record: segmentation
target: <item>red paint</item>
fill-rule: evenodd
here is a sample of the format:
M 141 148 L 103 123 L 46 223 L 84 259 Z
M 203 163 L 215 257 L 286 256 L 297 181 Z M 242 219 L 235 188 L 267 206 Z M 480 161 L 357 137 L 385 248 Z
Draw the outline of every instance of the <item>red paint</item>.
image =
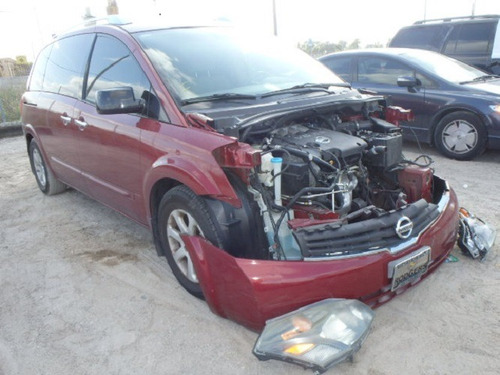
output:
M 423 198 L 428 202 L 432 202 L 432 178 L 433 174 L 431 168 L 423 168 L 415 166 L 409 166 L 399 172 L 398 177 L 398 182 L 404 190 L 408 198 L 408 203 L 411 203 Z
M 414 121 L 415 117 L 413 111 L 408 109 L 404 109 L 400 107 L 394 106 L 390 106 L 385 109 L 385 120 L 397 126 L 399 126 L 400 121 Z
M 390 280 L 388 276 L 388 263 L 404 256 L 426 245 L 431 247 L 432 262 L 424 278 L 436 269 L 445 259 L 454 246 L 456 240 L 458 207 L 456 196 L 452 190 L 448 207 L 433 225 L 424 232 L 416 244 L 403 250 L 396 255 L 392 255 L 388 252 L 382 252 L 372 255 L 336 260 L 310 262 L 304 261 L 288 261 L 254 260 L 235 258 L 199 237 L 184 237 L 190 253 L 207 302 L 213 312 L 221 316 L 235 321 L 253 330 L 262 330 L 266 320 L 294 310 L 305 305 L 327 298 L 358 298 L 374 308 L 407 289 L 400 290 L 396 293 L 390 291 Z

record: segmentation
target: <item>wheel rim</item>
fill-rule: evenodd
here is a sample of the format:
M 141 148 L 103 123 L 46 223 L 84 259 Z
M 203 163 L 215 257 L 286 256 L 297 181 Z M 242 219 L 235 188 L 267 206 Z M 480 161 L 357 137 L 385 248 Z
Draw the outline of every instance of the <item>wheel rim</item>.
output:
M 194 283 L 198 283 L 198 279 L 190 256 L 185 244 L 181 237 L 184 234 L 205 237 L 200 227 L 191 214 L 184 210 L 180 209 L 175 209 L 169 215 L 167 223 L 167 236 L 170 249 L 174 260 L 177 266 L 184 276 L 190 281 Z
M 443 145 L 444 145 L 446 149 L 455 154 L 463 154 L 468 152 L 475 148 L 478 142 L 479 135 L 475 127 L 465 120 L 456 120 L 446 125 L 443 131 L 442 136 Z
M 40 153 L 36 147 L 33 151 L 33 160 L 35 172 L 38 181 L 43 188 L 47 187 L 46 186 L 46 176 L 45 167 Z

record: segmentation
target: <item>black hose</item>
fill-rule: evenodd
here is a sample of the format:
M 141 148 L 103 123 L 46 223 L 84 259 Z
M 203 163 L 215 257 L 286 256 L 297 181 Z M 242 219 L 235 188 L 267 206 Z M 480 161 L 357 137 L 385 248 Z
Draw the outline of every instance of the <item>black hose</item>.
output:
M 317 194 L 322 193 L 326 193 L 331 192 L 335 187 L 336 183 L 335 181 L 328 187 L 307 187 L 302 189 L 292 197 L 292 198 L 285 207 L 285 209 L 276 223 L 274 235 L 274 240 L 278 247 L 282 250 L 285 261 L 286 257 L 284 251 L 281 246 L 278 233 L 281 225 L 290 208 L 293 206 L 300 197 L 308 193 Z

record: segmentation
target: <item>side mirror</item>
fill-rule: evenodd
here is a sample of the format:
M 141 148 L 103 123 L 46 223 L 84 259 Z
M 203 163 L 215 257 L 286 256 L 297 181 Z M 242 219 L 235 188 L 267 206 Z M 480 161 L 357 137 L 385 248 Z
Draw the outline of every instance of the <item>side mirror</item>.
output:
M 145 106 L 145 101 L 141 99 L 136 100 L 134 94 L 132 87 L 122 87 L 118 88 L 114 88 L 96 91 L 96 102 L 97 112 L 100 114 L 113 114 L 136 113 L 141 113 Z
M 400 87 L 405 87 L 412 88 L 417 86 L 420 85 L 420 81 L 417 78 L 409 76 L 402 76 L 397 78 L 397 85 Z

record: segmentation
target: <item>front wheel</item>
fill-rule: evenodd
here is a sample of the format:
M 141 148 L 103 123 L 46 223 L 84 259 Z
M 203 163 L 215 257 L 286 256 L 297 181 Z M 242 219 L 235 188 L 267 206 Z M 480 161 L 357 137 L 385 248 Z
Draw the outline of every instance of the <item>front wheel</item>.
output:
M 57 194 L 62 192 L 66 189 L 66 185 L 56 179 L 56 178 L 46 163 L 38 146 L 36 142 L 32 140 L 29 145 L 29 156 L 31 167 L 36 179 L 39 188 L 44 194 L 48 195 L 52 195 Z
M 434 137 L 435 144 L 438 150 L 444 155 L 450 158 L 460 160 L 471 160 L 482 153 L 486 149 L 487 136 L 487 132 L 482 122 L 475 114 L 469 112 L 459 111 L 444 116 L 437 126 Z
M 177 186 L 165 194 L 160 203 L 158 211 L 158 228 L 159 243 L 165 255 L 174 275 L 180 284 L 190 293 L 199 298 L 204 298 L 192 260 L 181 235 L 202 236 L 218 247 L 221 247 L 221 235 L 216 224 L 216 220 L 210 212 L 204 199 L 185 186 Z

